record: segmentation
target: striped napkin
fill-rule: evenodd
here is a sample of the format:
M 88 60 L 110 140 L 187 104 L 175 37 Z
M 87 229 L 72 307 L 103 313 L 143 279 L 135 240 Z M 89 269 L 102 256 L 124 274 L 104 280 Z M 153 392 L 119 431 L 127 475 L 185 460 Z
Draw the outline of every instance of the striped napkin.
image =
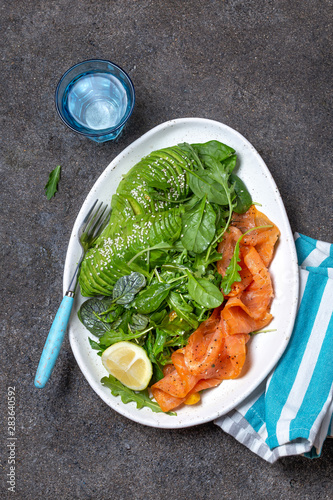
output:
M 296 233 L 295 240 L 300 276 L 300 292 L 297 316 L 291 338 L 286 350 L 274 370 L 266 380 L 237 408 L 214 422 L 221 428 L 268 462 L 273 463 L 281 457 L 295 455 L 303 455 L 310 458 L 320 457 L 323 444 L 327 436 L 333 437 L 333 316 L 333 245 Z

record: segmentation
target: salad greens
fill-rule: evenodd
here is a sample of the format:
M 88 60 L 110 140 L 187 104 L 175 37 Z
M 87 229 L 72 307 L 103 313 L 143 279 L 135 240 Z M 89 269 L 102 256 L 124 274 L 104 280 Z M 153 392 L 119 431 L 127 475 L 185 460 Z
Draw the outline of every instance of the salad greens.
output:
M 217 141 L 211 141 L 204 144 L 182 144 L 153 152 L 138 163 L 124 176 L 111 200 L 112 213 L 109 224 L 86 255 L 82 263 L 79 279 L 82 296 L 92 297 L 82 304 L 78 314 L 81 321 L 96 339 L 89 339 L 91 347 L 100 355 L 111 345 L 122 340 L 131 340 L 144 348 L 153 366 L 152 384 L 163 377 L 163 367 L 171 362 L 171 355 L 174 350 L 185 346 L 190 335 L 211 313 L 212 309 L 221 305 L 233 282 L 239 280 L 239 242 L 224 279 L 217 271 L 216 262 L 222 258 L 216 247 L 230 224 L 233 212 L 244 213 L 252 204 L 251 197 L 242 180 L 233 172 L 237 162 L 235 151 L 230 147 Z M 119 394 L 124 401 L 135 401 L 139 407 L 153 405 L 147 394 L 135 393 L 111 377 L 102 379 L 102 383 L 110 388 L 114 395 Z

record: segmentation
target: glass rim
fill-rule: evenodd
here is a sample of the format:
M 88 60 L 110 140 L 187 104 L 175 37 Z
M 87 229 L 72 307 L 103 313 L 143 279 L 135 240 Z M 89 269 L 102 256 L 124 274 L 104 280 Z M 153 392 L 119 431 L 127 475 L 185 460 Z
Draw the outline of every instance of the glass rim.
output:
M 116 131 L 124 125 L 131 115 L 134 107 L 135 101 L 135 89 L 133 83 L 131 79 L 125 70 L 115 63 L 109 60 L 103 59 L 88 59 L 75 64 L 68 69 L 61 77 L 57 85 L 55 93 L 55 103 L 57 112 L 63 123 L 67 126 L 73 131 L 84 136 L 97 137 L 102 137 L 108 135 L 112 132 Z M 124 116 L 120 123 L 117 126 L 106 129 L 101 129 L 100 133 L 96 133 L 84 132 L 80 131 L 75 128 L 65 119 L 60 110 L 58 103 L 58 99 L 59 89 L 61 84 L 64 79 L 71 71 L 80 66 L 87 63 L 95 63 L 93 62 L 105 63 L 110 64 L 116 68 L 122 73 L 123 73 L 129 84 L 130 89 L 132 94 L 132 99 L 131 106 L 128 112 Z

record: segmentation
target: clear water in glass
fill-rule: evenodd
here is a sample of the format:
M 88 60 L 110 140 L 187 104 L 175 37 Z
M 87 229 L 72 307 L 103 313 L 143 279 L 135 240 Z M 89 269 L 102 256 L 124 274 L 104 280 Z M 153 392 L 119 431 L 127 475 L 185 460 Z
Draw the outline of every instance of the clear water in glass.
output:
M 105 130 L 115 126 L 121 122 L 127 111 L 129 105 L 127 93 L 122 84 L 115 76 L 107 73 L 93 71 L 89 71 L 77 77 L 69 83 L 63 97 L 63 109 L 69 121 L 79 128 L 83 127 L 95 131 Z

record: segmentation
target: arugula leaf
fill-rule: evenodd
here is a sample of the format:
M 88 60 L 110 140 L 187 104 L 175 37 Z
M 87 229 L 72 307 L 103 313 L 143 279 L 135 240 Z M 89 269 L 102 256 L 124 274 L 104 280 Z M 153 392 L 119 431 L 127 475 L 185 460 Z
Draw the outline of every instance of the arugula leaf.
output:
M 121 401 L 125 404 L 132 402 L 136 403 L 137 410 L 146 407 L 150 408 L 154 412 L 163 413 L 158 403 L 154 402 L 149 398 L 149 394 L 147 389 L 143 391 L 139 392 L 135 392 L 125 386 L 114 377 L 110 374 L 109 377 L 103 377 L 100 382 L 106 387 L 110 389 L 113 396 L 121 396 Z M 168 415 L 176 416 L 176 412 L 167 412 Z
M 216 216 L 215 212 L 210 204 L 206 199 L 206 194 L 199 203 L 198 203 L 190 210 L 183 215 L 182 220 L 183 225 L 182 230 L 181 241 L 184 247 L 188 250 L 197 253 L 202 253 L 208 246 L 213 239 L 215 234 L 215 222 Z
M 99 351 L 101 351 L 101 344 L 95 341 L 90 338 L 88 338 L 89 343 L 92 348 L 93 349 Z
M 197 271 L 201 271 L 202 274 L 206 272 L 206 268 L 211 264 L 222 259 L 222 254 L 220 253 L 216 250 L 214 250 L 214 251 L 210 253 L 208 260 L 206 260 L 206 254 L 197 254 L 195 257 L 194 263 L 194 267 Z
M 58 183 L 60 179 L 61 167 L 59 164 L 55 169 L 50 172 L 47 184 L 45 186 L 45 193 L 48 200 L 49 200 L 54 196 L 57 191 L 57 189 Z
M 260 330 L 252 332 L 249 333 L 250 336 L 253 336 L 264 333 L 268 333 L 277 331 L 277 329 L 263 329 L 265 330 Z
M 118 331 L 120 329 L 127 334 L 132 332 L 129 329 L 129 325 L 131 321 L 133 312 L 134 311 L 130 309 L 126 309 L 124 313 L 118 318 L 118 320 L 111 325 L 113 329 Z
M 237 263 L 240 262 L 239 252 L 240 252 L 239 244 L 242 237 L 237 241 L 230 263 L 228 267 L 227 267 L 225 275 L 222 279 L 221 286 L 222 291 L 223 289 L 224 296 L 230 293 L 233 283 L 242 281 L 239 272 L 243 268 Z
M 159 327 L 168 333 L 172 337 L 182 337 L 184 344 L 187 339 L 187 336 L 193 331 L 193 327 L 186 321 L 181 317 L 177 315 L 174 319 L 172 315 L 167 315 Z M 168 345 L 170 345 L 169 342 L 170 338 L 168 341 Z
M 273 227 L 272 225 L 266 225 L 264 226 L 258 226 L 250 229 L 241 235 L 238 239 L 236 243 L 234 251 L 229 265 L 226 270 L 226 273 L 222 280 L 221 285 L 224 295 L 227 295 L 231 290 L 231 288 L 234 282 L 240 282 L 241 278 L 238 272 L 242 270 L 238 263 L 240 260 L 239 254 L 240 252 L 240 243 L 244 236 L 251 232 L 255 230 Z
M 116 330 L 111 330 L 105 333 L 100 339 L 100 343 L 108 347 L 118 342 L 123 341 L 128 341 L 132 340 L 137 339 L 145 335 L 146 331 L 137 331 L 133 333 L 124 333 L 124 332 L 120 327 L 119 330 L 115 331 Z
M 192 313 L 193 309 L 183 298 L 180 294 L 172 291 L 168 299 L 168 303 L 171 310 L 175 311 L 178 316 L 188 322 L 194 330 L 197 329 L 199 324 L 197 320 L 195 315 Z
M 146 281 L 144 276 L 137 272 L 133 272 L 129 275 L 123 276 L 117 280 L 113 289 L 113 300 L 118 304 L 126 305 L 133 301 L 136 294 L 146 285 Z

